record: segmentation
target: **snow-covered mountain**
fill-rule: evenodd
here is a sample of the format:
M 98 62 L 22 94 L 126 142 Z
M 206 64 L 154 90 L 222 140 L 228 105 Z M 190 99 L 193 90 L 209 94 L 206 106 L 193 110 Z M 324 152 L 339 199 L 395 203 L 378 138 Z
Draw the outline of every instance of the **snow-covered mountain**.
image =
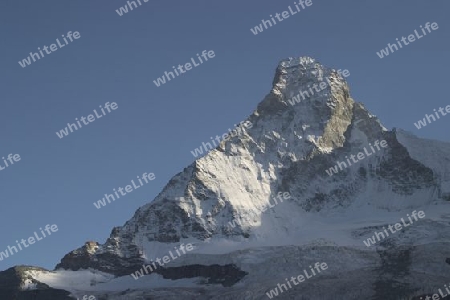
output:
M 277 68 L 271 91 L 247 119 L 254 126 L 241 128 L 242 133 L 226 141 L 173 177 L 154 201 L 138 209 L 132 218 L 121 227 L 116 227 L 104 244 L 92 242 L 67 254 L 56 267 L 55 271 L 24 267 L 0 272 L 0 278 L 13 279 L 15 289 L 7 289 L 0 284 L 0 295 L 10 292 L 31 299 L 64 299 L 60 298 L 37 298 L 43 290 L 59 293 L 68 291 L 66 298 L 94 295 L 99 299 L 270 299 L 266 293 L 318 262 L 326 262 L 328 269 L 280 294 L 276 299 L 411 299 L 415 296 L 435 293 L 450 281 L 450 248 L 450 144 L 416 137 L 399 129 L 387 130 L 376 117 L 351 98 L 348 86 L 340 72 L 326 67 L 309 57 L 282 60 Z M 425 212 L 425 217 L 369 247 L 362 242 L 399 221 L 415 210 Z M 178 250 L 181 245 L 191 244 L 194 249 L 171 258 L 170 262 L 137 279 L 130 275 L 154 261 Z M 380 141 L 385 141 L 386 147 L 376 147 Z M 363 159 L 354 157 L 360 152 L 365 154 Z M 338 172 L 329 174 L 332 167 Z

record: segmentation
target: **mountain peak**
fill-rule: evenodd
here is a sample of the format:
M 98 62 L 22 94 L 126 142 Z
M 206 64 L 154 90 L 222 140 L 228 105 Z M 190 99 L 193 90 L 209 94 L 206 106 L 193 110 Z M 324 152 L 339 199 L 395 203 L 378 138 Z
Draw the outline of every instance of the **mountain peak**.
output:
M 316 62 L 317 61 L 313 58 L 308 56 L 304 56 L 300 57 L 289 57 L 280 61 L 278 65 L 279 68 L 288 68 L 297 67 L 302 66 L 300 67 L 307 68 L 313 66 Z
M 291 90 L 295 90 L 296 88 L 300 88 L 304 91 L 311 93 L 309 89 L 315 83 L 319 83 L 323 81 L 329 86 L 328 78 L 332 81 L 338 80 L 345 84 L 345 81 L 336 70 L 326 67 L 316 60 L 310 57 L 304 56 L 306 57 L 290 57 L 279 62 L 276 72 L 273 85 L 274 85 L 274 91 L 285 88 L 289 88 Z M 318 92 L 315 88 L 313 91 Z M 294 95 L 289 95 L 287 96 L 291 97 Z
M 343 76 L 351 75 L 348 70 L 336 70 L 326 67 L 310 57 L 300 57 L 298 58 L 288 58 L 281 61 L 276 70 L 272 88 L 264 100 L 259 104 L 257 109 L 250 119 L 253 123 L 259 124 L 264 123 L 261 127 L 269 127 L 258 131 L 257 136 L 264 135 L 262 131 L 269 133 L 276 132 L 286 140 L 295 146 L 297 153 L 302 152 L 306 153 L 312 150 L 308 145 L 305 152 L 302 145 L 299 149 L 299 144 L 309 143 L 313 146 L 328 152 L 337 147 L 342 146 L 345 140 L 344 133 L 353 121 L 354 111 L 354 101 L 350 96 L 349 88 Z M 367 111 L 366 117 L 370 116 Z M 299 143 L 298 139 L 303 139 Z

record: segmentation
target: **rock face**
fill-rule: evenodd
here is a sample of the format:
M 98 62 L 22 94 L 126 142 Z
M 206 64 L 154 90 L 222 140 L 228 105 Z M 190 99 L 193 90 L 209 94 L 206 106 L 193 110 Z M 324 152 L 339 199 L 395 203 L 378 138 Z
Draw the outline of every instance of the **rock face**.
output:
M 233 288 L 216 295 L 214 291 L 208 291 L 218 299 L 263 299 L 268 288 L 301 271 L 300 266 L 317 262 L 291 256 L 293 252 L 308 257 L 317 251 L 322 251 L 321 261 L 335 261 L 324 281 L 312 280 L 314 284 L 301 287 L 304 298 L 291 299 L 357 299 L 352 297 L 379 297 L 374 299 L 398 299 L 417 295 L 416 291 L 429 292 L 419 282 L 439 280 L 450 268 L 445 262 L 450 234 L 447 223 L 441 221 L 449 216 L 436 214 L 421 225 L 397 234 L 388 243 L 376 245 L 378 253 L 363 247 L 362 241 L 373 233 L 372 229 L 398 222 L 400 215 L 383 222 L 388 213 L 409 212 L 427 207 L 446 205 L 450 197 L 450 144 L 420 139 L 399 129 L 388 130 L 361 104 L 352 100 L 347 82 L 337 71 L 326 67 L 309 57 L 285 59 L 278 65 L 270 92 L 247 119 L 254 126 L 242 129 L 242 133 L 226 141 L 173 177 L 154 201 L 140 208 L 124 226 L 114 228 L 104 244 L 92 242 L 67 254 L 55 268 L 76 271 L 90 268 L 118 276 L 128 275 L 141 267 L 148 259 L 165 253 L 179 243 L 193 242 L 196 250 L 170 267 L 159 268 L 155 273 L 174 279 L 198 277 L 213 278 L 212 283 L 227 279 Z M 429 237 L 438 234 L 435 274 L 424 278 L 421 272 L 427 273 L 422 246 L 432 242 Z M 333 298 L 337 291 L 329 287 L 342 269 L 354 273 L 346 279 L 339 276 L 341 286 L 350 288 L 340 298 Z M 253 249 L 269 249 L 257 267 L 248 261 Z M 263 210 L 280 193 L 289 193 L 290 197 L 276 207 Z M 352 293 L 351 288 L 362 274 L 365 269 L 371 278 L 359 283 L 361 293 Z M 365 149 L 372 152 L 356 162 L 349 159 Z M 341 249 L 346 249 L 356 258 L 334 257 Z M 262 266 L 267 264 L 280 271 L 270 277 Z M 329 172 L 338 162 L 348 162 L 346 167 Z M 248 290 L 239 290 L 240 280 L 248 283 Z M 370 149 L 383 139 L 388 146 Z M 282 296 L 294 295 L 299 290 L 294 288 Z M 430 283 L 425 286 L 431 290 L 435 286 Z M 170 290 L 164 296 L 171 300 Z M 291 251 L 288 245 L 299 247 Z M 217 276 L 216 272 L 223 273 L 223 277 Z
M 27 271 L 47 271 L 45 269 L 27 266 L 17 266 L 0 272 L 0 299 L 10 300 L 21 299 L 27 299 L 44 300 L 53 299 L 70 300 L 74 298 L 69 297 L 69 292 L 62 290 L 50 288 L 47 284 L 42 283 L 34 279 L 26 274 Z M 33 286 L 28 289 L 25 285 Z
M 81 269 L 86 269 L 91 268 L 119 276 L 127 275 L 140 268 L 140 267 L 144 262 L 143 258 L 141 257 L 135 251 L 135 256 L 122 257 L 107 251 L 96 254 L 99 244 L 95 242 L 95 244 L 87 242 L 83 247 L 72 251 L 64 256 L 56 267 L 55 269 L 63 269 L 77 271 Z M 129 249 L 136 249 L 135 245 L 134 248 L 129 246 Z

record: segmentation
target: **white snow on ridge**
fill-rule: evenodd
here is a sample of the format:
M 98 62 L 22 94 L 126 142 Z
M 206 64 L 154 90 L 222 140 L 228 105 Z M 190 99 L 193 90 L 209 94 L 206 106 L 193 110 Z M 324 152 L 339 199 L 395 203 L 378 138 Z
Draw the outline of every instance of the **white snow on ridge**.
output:
M 268 214 L 274 214 L 266 219 L 263 215 L 261 226 L 253 228 L 254 232 L 249 239 L 233 240 L 215 237 L 205 242 L 191 239 L 182 240 L 185 244 L 191 242 L 195 249 L 169 263 L 169 267 L 196 264 L 208 265 L 217 264 L 235 264 L 244 271 L 251 272 L 235 287 L 237 288 L 249 281 L 273 279 L 274 274 L 261 274 L 260 264 L 266 264 L 271 261 L 279 258 L 281 249 L 290 253 L 291 246 L 321 245 L 338 246 L 347 246 L 356 250 L 367 250 L 369 255 L 375 251 L 376 247 L 366 247 L 362 241 L 368 237 L 362 236 L 356 238 L 351 234 L 355 231 L 372 226 L 381 226 L 398 223 L 403 217 L 407 222 L 406 213 L 411 214 L 412 210 L 392 211 L 354 205 L 346 210 L 336 211 L 332 214 L 312 213 L 305 213 L 300 217 L 291 211 L 293 203 L 280 203 Z M 46 272 L 40 271 L 27 271 L 33 278 L 54 288 L 66 290 L 76 297 L 81 297 L 86 294 L 100 295 L 118 293 L 126 290 L 126 295 L 133 295 L 134 291 L 153 291 L 163 288 L 191 288 L 221 289 L 221 285 L 204 285 L 201 278 L 195 278 L 176 280 L 168 280 L 157 274 L 147 275 L 136 280 L 128 275 L 116 278 L 112 275 L 95 270 L 87 270 L 71 271 L 59 270 Z M 439 205 L 431 205 L 417 209 L 425 211 L 425 218 L 418 221 L 406 229 L 412 235 L 397 241 L 409 245 L 412 241 L 415 245 L 435 243 L 435 236 L 424 234 L 420 237 L 415 236 L 416 232 L 430 232 L 430 221 L 448 222 L 449 214 L 450 203 L 444 203 Z M 173 244 L 166 244 L 153 242 L 150 247 L 157 250 L 159 257 L 166 256 L 168 251 L 173 249 Z M 296 272 L 297 266 L 293 265 L 291 270 L 283 270 L 283 272 Z M 363 263 L 353 264 L 352 268 L 359 268 Z M 30 289 L 34 288 L 30 280 L 26 288 Z M 396 233 L 388 238 L 399 238 Z M 337 257 L 341 256 L 342 252 L 336 252 Z M 374 235 L 370 229 L 368 236 Z M 285 232 L 279 228 L 286 228 Z M 310 252 L 306 257 L 314 254 Z
M 435 140 L 419 138 L 410 133 L 400 129 L 397 129 L 396 134 L 398 140 L 407 150 L 411 157 L 431 169 L 440 177 L 442 186 L 442 192 L 446 193 L 450 193 L 450 143 Z
M 124 276 L 115 278 L 113 275 L 94 270 L 87 270 L 71 271 L 59 270 L 46 272 L 40 271 L 27 271 L 27 274 L 32 276 L 35 279 L 56 289 L 62 289 L 70 292 L 75 297 L 81 297 L 91 291 L 93 295 L 108 292 L 121 292 L 129 289 L 144 290 L 165 287 L 194 287 L 199 278 L 172 280 L 165 279 L 161 276 L 156 274 L 147 275 L 142 277 L 137 280 L 130 276 Z
M 180 266 L 188 264 L 210 264 L 219 263 L 217 255 L 232 255 L 233 252 L 238 251 L 268 247 L 287 246 L 303 246 L 315 243 L 319 240 L 332 245 L 353 247 L 366 249 L 363 243 L 363 238 L 355 238 L 352 233 L 365 227 L 392 225 L 401 222 L 401 218 L 408 220 L 406 216 L 414 210 L 418 211 L 423 210 L 426 216 L 423 220 L 432 221 L 445 221 L 447 217 L 443 212 L 450 212 L 450 203 L 444 203 L 437 205 L 415 206 L 411 207 L 411 203 L 399 196 L 399 200 L 388 199 L 384 202 L 400 203 L 395 210 L 383 209 L 377 209 L 372 205 L 362 205 L 358 202 L 344 209 L 317 213 L 307 212 L 300 213 L 296 203 L 286 201 L 261 215 L 257 224 L 252 223 L 249 239 L 241 236 L 235 237 L 214 237 L 204 241 L 197 240 L 192 238 L 169 244 L 157 242 L 150 242 L 145 245 L 147 258 L 154 260 L 158 257 L 161 258 L 170 252 L 175 253 L 173 248 L 181 243 L 191 243 L 195 249 L 170 262 L 169 266 Z M 422 244 L 435 241 L 420 238 L 415 242 Z M 413 226 L 422 226 L 420 220 Z M 232 263 L 227 260 L 220 263 Z M 402 202 L 407 204 L 400 205 Z

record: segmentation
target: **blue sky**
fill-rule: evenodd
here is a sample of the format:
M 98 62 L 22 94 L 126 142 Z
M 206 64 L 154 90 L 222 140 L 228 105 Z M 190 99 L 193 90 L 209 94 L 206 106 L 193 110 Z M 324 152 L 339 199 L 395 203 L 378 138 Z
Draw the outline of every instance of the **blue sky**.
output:
M 140 206 L 153 200 L 171 177 L 194 161 L 191 151 L 212 136 L 223 133 L 249 115 L 269 91 L 277 64 L 284 57 L 311 56 L 330 67 L 350 70 L 348 79 L 354 100 L 361 102 L 389 128 L 400 127 L 422 137 L 450 141 L 447 133 L 450 117 L 443 118 L 418 131 L 413 124 L 435 109 L 450 104 L 447 94 L 450 41 L 449 1 L 386 1 L 314 1 L 312 6 L 255 36 L 249 30 L 271 15 L 286 10 L 295 1 L 220 1 L 202 0 L 150 1 L 122 16 L 114 11 L 127 3 L 122 0 L 100 1 L 8 0 L 0 2 L 0 36 L 2 43 L 0 60 L 1 80 L 0 156 L 18 153 L 23 160 L 0 172 L 0 225 L 1 229 L 0 252 L 20 238 L 26 239 L 46 224 L 57 224 L 59 231 L 1 262 L 0 270 L 19 264 L 36 265 L 52 269 L 65 254 L 91 240 L 104 242 L 114 226 L 122 226 Z M 92 203 L 145 172 L 155 172 L 155 180 L 98 211 Z M 175 64 L 184 64 L 202 50 L 214 50 L 216 57 L 160 87 L 152 82 Z M 107 102 L 116 102 L 120 108 L 62 139 L 57 138 L 55 132 Z M 22 69 L 17 62 L 39 47 L 48 46 L 68 31 L 80 31 L 81 38 Z M 427 22 L 438 22 L 439 29 L 383 59 L 375 53 L 402 36 L 407 36 Z

